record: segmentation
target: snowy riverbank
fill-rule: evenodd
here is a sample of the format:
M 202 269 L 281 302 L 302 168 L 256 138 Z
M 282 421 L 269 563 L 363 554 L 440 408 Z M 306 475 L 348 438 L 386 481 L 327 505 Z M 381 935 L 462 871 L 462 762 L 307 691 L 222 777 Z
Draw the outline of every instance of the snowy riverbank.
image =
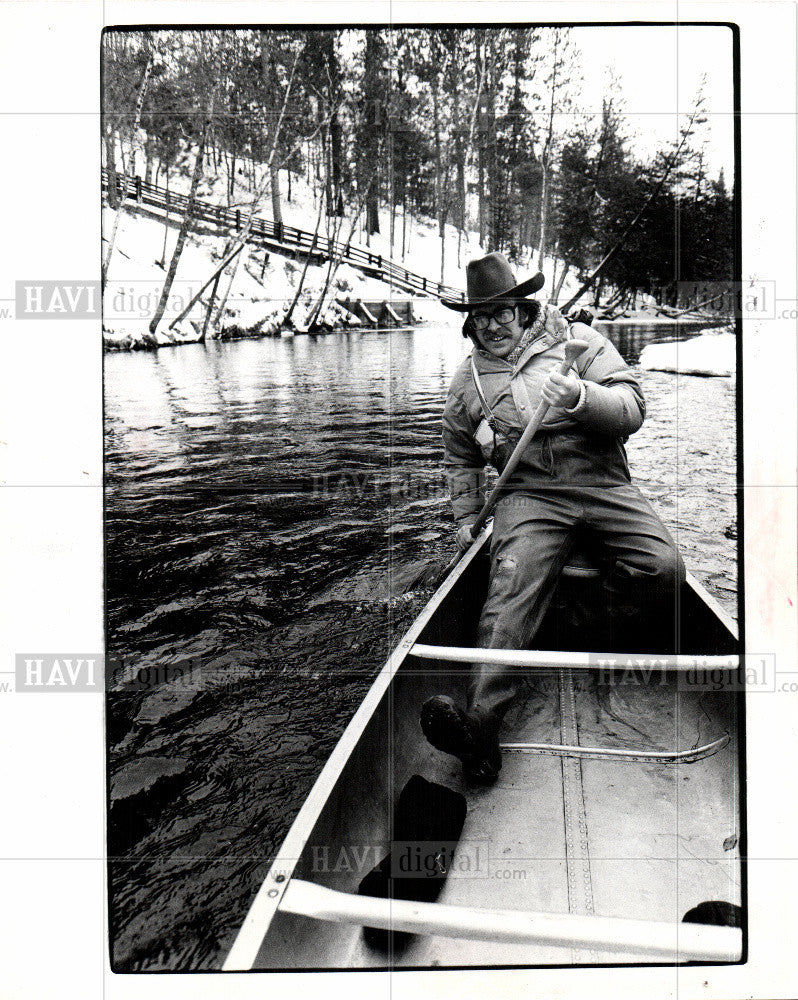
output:
M 179 219 L 173 216 L 167 226 L 162 211 L 129 203 L 115 235 L 103 301 L 103 335 L 106 349 L 152 348 L 201 341 L 210 297 L 210 287 L 184 317 L 171 326 L 223 260 L 225 237 L 200 231 L 189 233 L 163 319 L 153 336 L 148 327 L 155 312 L 177 236 Z M 206 331 L 209 340 L 289 334 L 306 330 L 324 286 L 328 263 L 306 263 L 248 244 L 235 271 L 223 315 Z M 391 220 L 387 208 L 380 212 L 380 233 L 368 235 L 357 228 L 350 242 L 427 278 L 463 288 L 465 263 L 486 253 L 474 232 L 463 235 L 448 224 L 442 263 L 440 232 L 435 220 L 411 217 Z M 336 300 L 361 299 L 369 303 L 414 298 L 413 313 L 421 323 L 451 324 L 454 316 L 437 299 L 416 297 L 343 263 L 338 267 L 318 321 L 322 329 L 358 327 L 363 323 Z M 283 202 L 283 222 L 311 233 L 317 228 L 318 208 L 306 179 L 293 176 L 291 201 Z M 203 180 L 196 194 L 201 200 L 240 210 L 245 219 L 252 196 L 249 184 L 239 181 L 229 198 L 222 177 Z M 103 212 L 103 257 L 112 236 L 117 213 L 106 205 Z M 545 258 L 542 269 L 551 295 L 560 266 L 554 258 Z M 188 195 L 189 179 L 185 171 L 169 177 L 172 193 Z M 577 289 L 576 275 L 568 275 L 559 292 L 562 302 Z M 337 219 L 321 221 L 320 234 L 332 236 Z M 517 266 L 519 280 L 535 269 L 531 263 Z M 227 276 L 220 282 L 214 310 L 225 293 Z M 294 305 L 298 285 L 303 287 Z
M 736 336 L 727 328 L 723 327 L 707 331 L 699 336 L 687 340 L 661 343 L 647 345 L 642 352 L 639 363 L 642 370 L 706 376 L 733 377 L 736 370 Z
M 314 331 L 361 327 L 366 320 L 346 308 L 345 302 L 383 303 L 413 299 L 413 316 L 418 322 L 449 326 L 460 321 L 436 299 L 416 296 L 344 263 L 335 268 L 327 293 L 328 262 L 283 255 L 256 245 L 245 246 L 233 271 L 223 274 L 211 304 L 212 284 L 204 288 L 224 259 L 227 239 L 199 225 L 186 241 L 162 319 L 155 334 L 148 328 L 157 308 L 178 231 L 179 218 L 166 219 L 162 210 L 129 202 L 115 232 L 116 212 L 107 206 L 103 210 L 103 256 L 113 241 L 103 300 L 103 337 L 106 350 L 150 349 L 212 339 L 235 339 L 305 333 L 313 321 Z M 440 233 L 434 220 L 408 217 L 399 224 L 385 209 L 380 216 L 380 233 L 369 236 L 356 230 L 350 243 L 361 247 L 433 280 L 441 279 L 451 287 L 463 287 L 465 262 L 486 253 L 474 232 L 463 238 L 453 226 L 447 226 L 446 249 L 442 263 Z M 292 201 L 284 204 L 283 221 L 311 233 L 316 227 L 318 217 L 312 191 L 302 179 L 294 179 Z M 580 286 L 578 276 L 570 272 L 560 284 L 561 263 L 548 256 L 541 267 L 547 282 L 539 297 L 546 301 L 557 291 L 559 303 L 567 302 Z M 245 219 L 252 192 L 242 187 L 230 200 L 218 179 L 202 183 L 197 195 L 204 201 L 239 209 Z M 671 325 L 678 321 L 661 314 L 653 298 L 639 296 L 640 308 L 613 315 L 612 323 Z M 187 194 L 188 177 L 177 175 L 171 181 L 174 193 Z M 519 281 L 536 270 L 531 261 L 516 268 Z M 686 316 L 677 322 L 686 327 L 696 324 Z M 320 232 L 335 224 L 335 220 L 325 220 Z M 600 320 L 602 310 L 588 309 Z
M 192 343 L 202 339 L 211 290 L 207 288 L 187 314 L 171 327 L 222 261 L 226 242 L 222 236 L 194 233 L 185 245 L 160 327 L 153 336 L 148 328 L 166 278 L 163 264 L 164 222 L 150 213 L 125 212 L 118 230 L 103 301 L 103 339 L 107 349 L 128 350 Z M 290 326 L 286 327 L 286 314 L 294 301 L 305 263 L 252 247 L 245 247 L 219 324 L 207 334 L 214 340 L 279 334 L 285 327 L 288 332 L 305 330 L 325 282 L 327 264 L 308 264 L 301 292 L 293 308 Z M 358 327 L 362 323 L 336 299 L 382 300 L 401 295 L 384 283 L 364 275 L 348 265 L 341 265 L 335 274 L 322 319 L 322 327 Z M 431 299 L 420 311 L 426 318 L 435 319 L 438 311 L 447 311 Z M 176 235 L 176 226 L 170 225 L 166 231 L 167 260 Z M 114 212 L 105 208 L 104 232 L 111 232 Z M 217 305 L 229 278 L 220 283 Z

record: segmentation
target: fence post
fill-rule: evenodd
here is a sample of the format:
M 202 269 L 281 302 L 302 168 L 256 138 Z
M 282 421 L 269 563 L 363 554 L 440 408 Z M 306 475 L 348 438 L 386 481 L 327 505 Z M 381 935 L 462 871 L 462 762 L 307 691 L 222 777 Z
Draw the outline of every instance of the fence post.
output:
M 240 225 L 240 210 L 236 208 L 235 217 L 235 225 L 237 230 L 240 230 L 241 226 Z
M 137 203 L 140 204 L 142 203 L 142 183 L 140 175 L 135 175 L 135 195 Z
M 283 240 L 283 226 L 282 222 L 275 222 L 274 226 L 276 239 L 280 242 L 284 241 Z
M 423 291 L 427 292 L 427 281 L 426 277 L 422 277 L 422 285 Z

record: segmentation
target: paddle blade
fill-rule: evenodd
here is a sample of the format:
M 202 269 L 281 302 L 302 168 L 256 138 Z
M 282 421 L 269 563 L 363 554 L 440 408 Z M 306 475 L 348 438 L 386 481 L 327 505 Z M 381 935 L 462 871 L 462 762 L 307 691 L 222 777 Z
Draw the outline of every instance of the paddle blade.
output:
M 364 877 L 357 890 L 360 895 L 420 902 L 434 902 L 442 891 L 466 819 L 467 805 L 464 796 L 447 787 L 427 780 L 418 774 L 411 777 L 400 793 L 393 816 L 391 848 L 386 857 Z M 409 933 L 364 927 L 364 939 L 369 946 L 382 952 L 401 951 L 413 937 Z
M 393 571 L 391 575 L 391 597 L 399 597 L 416 590 L 437 589 L 439 579 L 445 567 L 442 560 L 417 560 Z

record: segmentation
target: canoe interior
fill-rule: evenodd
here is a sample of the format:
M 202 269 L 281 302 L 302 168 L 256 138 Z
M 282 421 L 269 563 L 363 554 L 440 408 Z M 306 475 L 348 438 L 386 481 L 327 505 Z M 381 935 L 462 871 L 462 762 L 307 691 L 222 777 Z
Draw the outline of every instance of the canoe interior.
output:
M 408 779 L 416 773 L 464 794 L 469 812 L 440 904 L 622 917 L 679 922 L 688 909 L 707 899 L 740 904 L 738 737 L 741 695 L 728 691 L 687 685 L 674 674 L 631 675 L 610 684 L 593 672 L 573 672 L 569 689 L 580 745 L 671 751 L 704 745 L 728 732 L 730 744 L 711 757 L 685 764 L 563 758 L 551 755 L 505 752 L 500 780 L 493 788 L 471 788 L 462 781 L 458 762 L 427 745 L 417 721 L 420 704 L 434 692 L 465 696 L 467 669 L 407 656 L 363 731 L 296 859 L 295 876 L 339 890 L 355 893 L 360 880 L 389 849 L 394 804 Z M 393 954 L 367 945 L 360 927 L 305 918 L 277 911 L 258 955 L 255 968 L 403 968 L 641 963 L 640 956 L 603 954 L 560 947 L 492 943 L 419 935 Z M 688 580 L 671 620 L 651 629 L 652 648 L 665 653 L 723 654 L 738 652 L 737 637 Z M 560 672 L 531 674 L 504 723 L 503 742 L 571 743 L 562 725 Z M 591 649 L 600 606 L 598 585 L 593 581 L 562 581 L 535 645 L 541 649 Z M 487 557 L 480 553 L 444 600 L 418 640 L 426 644 L 474 645 L 476 624 L 487 585 Z M 582 827 L 577 831 L 564 819 L 575 803 L 567 800 L 568 789 L 582 796 Z

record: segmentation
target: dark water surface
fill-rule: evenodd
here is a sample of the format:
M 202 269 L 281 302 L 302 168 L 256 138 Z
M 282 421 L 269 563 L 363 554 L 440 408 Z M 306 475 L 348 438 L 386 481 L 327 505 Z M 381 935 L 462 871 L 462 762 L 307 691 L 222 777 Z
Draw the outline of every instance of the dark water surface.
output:
M 118 970 L 218 968 L 269 863 L 330 752 L 392 646 L 425 604 L 430 592 L 401 593 L 404 576 L 421 561 L 452 555 L 452 526 L 441 473 L 440 417 L 448 381 L 467 348 L 456 328 L 368 332 L 187 346 L 155 353 L 109 354 L 105 360 L 107 596 L 108 655 L 119 660 L 108 709 L 111 797 L 109 841 L 113 955 Z M 672 529 L 688 566 L 731 613 L 736 614 L 736 541 L 734 380 L 640 372 L 649 417 L 627 446 L 632 474 Z M 606 329 L 628 361 L 635 364 L 645 343 L 674 336 L 662 325 Z M 137 688 L 129 682 L 139 668 L 149 668 L 148 682 Z M 192 670 L 188 684 L 174 677 Z

